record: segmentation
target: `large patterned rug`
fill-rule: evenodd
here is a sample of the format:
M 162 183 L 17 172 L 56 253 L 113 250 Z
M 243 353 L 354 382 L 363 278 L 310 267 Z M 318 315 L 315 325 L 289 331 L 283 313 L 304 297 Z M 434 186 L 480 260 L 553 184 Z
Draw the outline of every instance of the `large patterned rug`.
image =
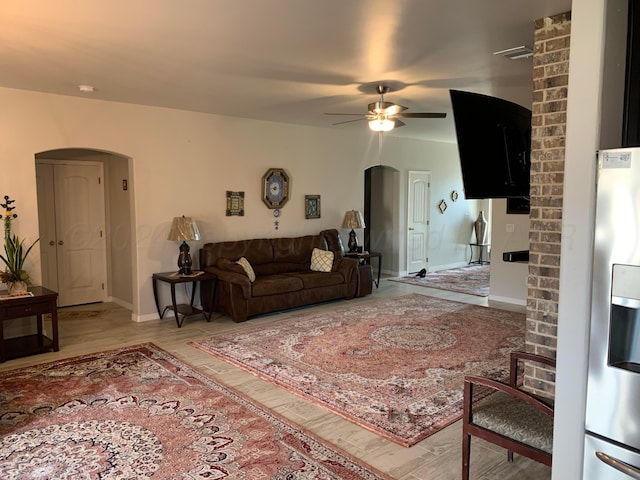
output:
M 463 378 L 465 374 L 485 375 L 507 379 L 509 353 L 524 344 L 525 315 L 414 294 L 396 298 L 365 303 L 328 312 L 289 319 L 270 324 L 247 325 L 241 331 L 213 336 L 192 345 L 321 405 L 351 421 L 402 445 L 409 446 L 432 434 L 461 417 Z
M 421 278 L 414 275 L 410 275 L 402 277 L 391 278 L 388 280 L 399 282 L 468 294 L 485 297 L 489 296 L 490 267 L 486 265 L 472 265 L 463 267 L 432 272 Z
M 151 344 L 145 344 L 114 351 L 89 355 L 0 373 L 0 478 L 7 479 L 176 479 L 322 479 L 377 480 L 389 478 L 354 459 L 255 403 L 237 392 L 219 384 Z

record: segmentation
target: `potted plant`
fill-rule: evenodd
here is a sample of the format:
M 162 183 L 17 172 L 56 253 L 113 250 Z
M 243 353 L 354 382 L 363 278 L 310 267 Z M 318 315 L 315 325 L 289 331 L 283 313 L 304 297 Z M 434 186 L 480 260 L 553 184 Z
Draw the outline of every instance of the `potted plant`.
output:
M 26 258 L 38 240 L 34 241 L 32 245 L 25 250 L 24 245 L 24 240 L 20 240 L 17 235 L 10 235 L 5 238 L 5 243 L 4 248 L 6 256 L 0 255 L 0 259 L 5 263 L 5 270 L 0 273 L 0 281 L 8 285 L 9 293 L 23 293 L 27 291 L 27 287 L 30 283 L 30 276 L 23 268 Z
M 23 268 L 27 257 L 38 240 L 34 241 L 32 245 L 25 250 L 24 244 L 24 239 L 20 240 L 18 236 L 11 233 L 11 221 L 17 217 L 17 214 L 11 212 L 15 207 L 10 206 L 16 200 L 10 200 L 8 196 L 4 196 L 5 203 L 0 204 L 5 210 L 4 224 L 5 242 L 4 247 L 5 255 L 0 255 L 0 259 L 5 263 L 5 270 L 0 272 L 0 281 L 7 285 L 10 294 L 25 293 L 30 282 L 30 276 Z

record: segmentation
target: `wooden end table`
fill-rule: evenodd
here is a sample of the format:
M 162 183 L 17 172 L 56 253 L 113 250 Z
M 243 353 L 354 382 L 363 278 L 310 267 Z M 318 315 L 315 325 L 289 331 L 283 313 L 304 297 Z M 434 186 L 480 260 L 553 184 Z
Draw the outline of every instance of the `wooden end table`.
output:
M 381 266 L 382 256 L 380 252 L 366 252 L 358 253 L 346 252 L 343 257 L 351 258 L 359 260 L 360 264 L 365 264 L 370 265 L 371 261 L 371 258 L 378 258 L 377 273 L 377 280 L 374 281 L 377 289 L 379 286 L 381 271 Z
M 8 359 L 45 352 L 51 349 L 58 352 L 59 348 L 57 313 L 57 301 L 58 293 L 40 286 L 35 286 L 28 289 L 30 296 L 4 297 L 9 293 L 5 291 L 0 292 L 0 362 L 4 362 Z M 3 323 L 7 320 L 35 316 L 37 320 L 37 333 L 16 338 L 4 339 Z M 52 326 L 51 338 L 44 335 L 43 318 L 44 314 L 50 314 Z
M 177 326 L 180 329 L 185 318 L 195 316 L 202 314 L 209 323 L 213 309 L 213 303 L 216 281 L 217 278 L 215 274 L 204 272 L 192 275 L 181 275 L 176 272 L 165 272 L 163 273 L 156 273 L 152 275 L 154 299 L 160 319 L 162 319 L 168 310 L 173 310 Z M 208 314 L 206 310 L 197 308 L 193 306 L 195 298 L 196 287 L 196 283 L 210 280 L 212 284 L 211 291 L 211 303 Z M 192 288 L 190 304 L 177 304 L 175 290 L 175 285 L 182 283 L 193 283 Z M 157 285 L 158 281 L 170 284 L 172 303 L 161 310 L 158 295 L 158 289 Z

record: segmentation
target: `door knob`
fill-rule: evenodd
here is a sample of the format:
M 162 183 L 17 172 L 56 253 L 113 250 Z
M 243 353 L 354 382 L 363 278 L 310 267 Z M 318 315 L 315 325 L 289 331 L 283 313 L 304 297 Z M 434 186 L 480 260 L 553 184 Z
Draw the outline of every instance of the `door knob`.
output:
M 63 245 L 64 243 L 61 239 L 59 242 L 58 240 L 58 245 Z
M 55 244 L 55 240 L 54 242 L 53 240 L 49 242 L 50 247 L 51 246 L 54 246 Z
M 413 231 L 415 229 L 411 227 L 408 228 L 409 231 Z

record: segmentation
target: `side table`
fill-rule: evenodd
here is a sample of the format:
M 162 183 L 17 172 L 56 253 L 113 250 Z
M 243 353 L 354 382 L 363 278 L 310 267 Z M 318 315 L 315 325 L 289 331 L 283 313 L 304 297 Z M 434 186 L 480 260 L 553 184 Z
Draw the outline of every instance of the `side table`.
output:
M 176 272 L 166 272 L 162 273 L 156 273 L 152 275 L 153 290 L 155 302 L 160 319 L 163 318 L 167 310 L 173 310 L 177 326 L 181 328 L 185 318 L 202 314 L 206 319 L 208 323 L 211 318 L 213 307 L 213 301 L 215 290 L 216 280 L 217 278 L 215 274 L 205 272 L 195 273 L 192 275 L 181 275 Z M 211 304 L 208 312 L 193 306 L 195 298 L 196 283 L 211 279 Z M 192 283 L 192 288 L 190 304 L 177 304 L 175 290 L 175 285 L 182 283 Z M 161 310 L 158 295 L 158 282 L 168 283 L 170 286 L 172 303 Z
M 360 264 L 365 264 L 369 265 L 372 258 L 378 258 L 377 273 L 377 281 L 373 281 L 378 289 L 380 280 L 381 272 L 381 266 L 382 256 L 380 252 L 368 252 L 356 253 L 348 252 L 344 254 L 344 257 L 351 258 L 359 260 Z
M 57 301 L 58 293 L 39 286 L 28 288 L 30 295 L 26 296 L 13 297 L 3 296 L 8 293 L 3 291 L 0 297 L 0 362 L 4 362 L 8 359 L 45 352 L 51 349 L 58 352 L 59 348 L 57 313 Z M 3 323 L 7 320 L 26 317 L 37 316 L 37 333 L 16 338 L 4 339 Z M 51 338 L 44 336 L 43 319 L 44 314 L 50 314 L 52 326 Z

